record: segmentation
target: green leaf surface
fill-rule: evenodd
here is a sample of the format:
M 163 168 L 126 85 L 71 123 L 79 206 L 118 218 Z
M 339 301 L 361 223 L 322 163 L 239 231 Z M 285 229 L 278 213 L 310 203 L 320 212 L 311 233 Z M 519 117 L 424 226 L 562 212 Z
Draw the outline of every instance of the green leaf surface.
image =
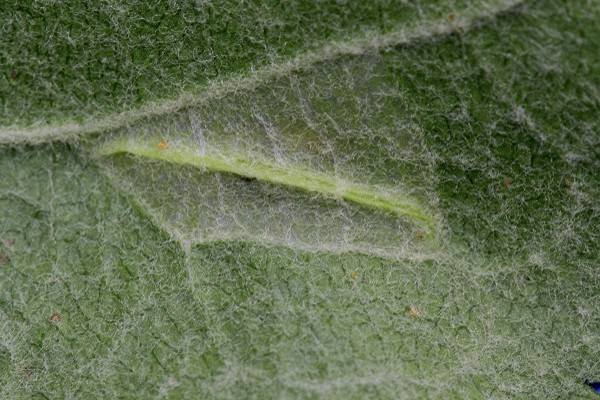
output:
M 596 1 L 443 1 L 313 2 L 101 2 L 97 3 L 13 2 L 1 4 L 0 73 L 0 331 L 0 398 L 464 398 L 593 399 L 596 395 L 584 382 L 600 380 L 600 113 L 600 6 Z

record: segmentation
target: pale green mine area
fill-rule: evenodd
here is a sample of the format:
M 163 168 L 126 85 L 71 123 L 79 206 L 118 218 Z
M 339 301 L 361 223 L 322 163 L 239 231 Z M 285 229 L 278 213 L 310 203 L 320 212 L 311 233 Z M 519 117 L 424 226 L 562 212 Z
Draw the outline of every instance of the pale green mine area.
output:
M 141 142 L 131 143 L 122 141 L 107 144 L 98 151 L 102 155 L 110 155 L 122 153 L 129 153 L 137 156 L 184 165 L 189 165 L 221 172 L 225 172 L 317 193 L 342 199 L 366 206 L 407 216 L 417 223 L 422 224 L 428 233 L 433 233 L 437 221 L 435 217 L 431 215 L 429 211 L 409 199 L 387 193 L 379 188 L 358 184 L 326 175 L 304 170 L 294 166 L 284 167 L 266 163 L 258 160 L 253 160 L 237 157 L 230 157 L 211 154 L 200 154 L 182 147 L 173 147 L 168 144 Z

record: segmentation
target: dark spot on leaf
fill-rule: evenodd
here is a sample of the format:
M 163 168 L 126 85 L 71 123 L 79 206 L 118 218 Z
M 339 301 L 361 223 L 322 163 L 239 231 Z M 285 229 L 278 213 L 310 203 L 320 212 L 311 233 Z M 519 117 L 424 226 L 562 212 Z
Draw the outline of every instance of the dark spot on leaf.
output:
M 36 210 L 33 215 L 33 218 L 38 219 L 43 219 L 45 216 L 45 211 L 43 210 Z

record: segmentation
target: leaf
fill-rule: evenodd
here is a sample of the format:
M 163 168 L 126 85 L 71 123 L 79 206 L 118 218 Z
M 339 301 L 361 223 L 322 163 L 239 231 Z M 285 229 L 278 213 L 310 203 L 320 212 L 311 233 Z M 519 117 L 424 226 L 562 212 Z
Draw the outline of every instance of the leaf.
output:
M 599 191 L 600 61 L 597 3 L 548 1 L 349 2 L 211 3 L 152 3 L 5 6 L 10 19 L 0 55 L 10 68 L 1 81 L 5 113 L 0 119 L 0 211 L 0 397 L 97 397 L 238 398 L 368 398 L 593 398 L 586 382 L 597 381 L 600 325 L 598 287 Z

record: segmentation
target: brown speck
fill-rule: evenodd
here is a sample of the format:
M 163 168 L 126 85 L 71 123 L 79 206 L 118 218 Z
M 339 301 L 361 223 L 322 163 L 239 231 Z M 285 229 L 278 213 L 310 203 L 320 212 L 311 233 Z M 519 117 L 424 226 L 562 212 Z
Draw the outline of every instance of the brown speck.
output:
M 564 180 L 565 184 L 570 185 L 571 185 L 572 181 L 570 179 L 566 178 Z
M 448 21 L 452 22 L 456 19 L 456 15 L 454 14 L 449 14 L 447 18 L 448 20 Z
M 4 264 L 9 262 L 10 261 L 10 257 L 7 252 L 1 252 L 0 255 L 0 263 Z
M 421 231 L 417 231 L 415 234 L 415 235 L 419 240 L 423 240 L 424 238 L 424 233 Z
M 350 278 L 352 279 L 356 279 L 358 275 L 358 272 L 354 271 L 350 272 Z
M 162 150 L 166 149 L 169 145 L 167 142 L 163 141 L 162 141 L 158 143 L 157 147 Z
M 61 315 L 58 313 L 53 313 L 51 317 L 51 321 L 54 323 L 59 323 L 61 320 Z
M 16 80 L 17 79 L 19 75 L 19 71 L 17 69 L 13 68 L 10 72 L 10 77 L 12 80 Z
M 503 180 L 503 186 L 506 188 L 508 188 L 512 182 L 513 181 L 509 178 Z
M 8 238 L 4 240 L 5 245 L 9 247 L 13 245 L 14 245 L 15 241 L 14 239 Z
M 420 313 L 415 307 L 411 305 L 409 309 L 409 315 L 413 317 L 417 317 L 421 314 Z
M 33 367 L 29 367 L 24 370 L 24 375 L 25 373 L 26 378 L 31 378 L 34 372 L 34 371 Z

